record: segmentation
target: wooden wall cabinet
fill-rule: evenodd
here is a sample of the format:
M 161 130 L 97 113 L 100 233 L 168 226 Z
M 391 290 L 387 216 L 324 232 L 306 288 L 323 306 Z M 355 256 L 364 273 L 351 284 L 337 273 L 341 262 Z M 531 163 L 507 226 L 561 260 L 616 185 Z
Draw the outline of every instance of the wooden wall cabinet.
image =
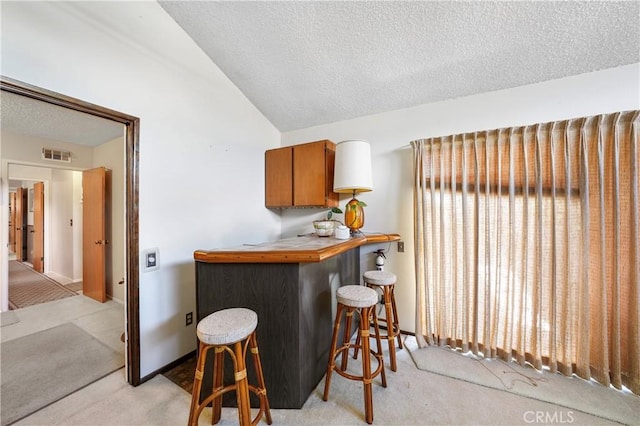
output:
M 307 207 L 334 207 L 338 205 L 338 194 L 333 192 L 333 183 L 335 156 L 335 143 L 327 140 L 313 142 L 269 150 L 265 151 L 265 206 L 270 208 Z

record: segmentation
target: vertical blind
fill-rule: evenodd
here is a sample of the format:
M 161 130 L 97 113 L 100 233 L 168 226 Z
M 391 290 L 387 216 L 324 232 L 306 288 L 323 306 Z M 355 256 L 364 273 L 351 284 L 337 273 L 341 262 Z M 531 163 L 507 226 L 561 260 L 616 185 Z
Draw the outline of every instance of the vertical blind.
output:
M 639 220 L 640 120 L 638 110 L 590 117 L 412 141 L 414 157 L 414 230 L 417 309 L 416 314 L 416 334 L 419 344 L 445 345 L 489 357 L 499 357 L 569 375 L 573 374 L 619 388 L 625 386 L 640 395 L 640 331 L 638 319 L 640 292 L 640 241 Z

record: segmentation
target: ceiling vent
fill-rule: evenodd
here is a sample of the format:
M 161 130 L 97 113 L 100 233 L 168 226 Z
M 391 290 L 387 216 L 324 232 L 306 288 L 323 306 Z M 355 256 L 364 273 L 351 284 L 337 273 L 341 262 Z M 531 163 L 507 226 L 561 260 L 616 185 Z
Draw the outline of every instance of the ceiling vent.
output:
M 71 152 L 52 149 L 50 148 L 42 148 L 42 158 L 48 160 L 64 162 L 71 163 Z

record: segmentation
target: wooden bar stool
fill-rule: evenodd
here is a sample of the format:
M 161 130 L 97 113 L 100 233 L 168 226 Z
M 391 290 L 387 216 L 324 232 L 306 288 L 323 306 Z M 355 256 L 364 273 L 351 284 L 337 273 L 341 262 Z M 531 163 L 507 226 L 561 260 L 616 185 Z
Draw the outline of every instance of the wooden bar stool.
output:
M 394 341 L 397 337 L 399 349 L 403 349 L 403 344 L 401 338 L 398 315 L 395 301 L 394 288 L 396 281 L 396 275 L 392 273 L 378 270 L 364 272 L 363 278 L 365 285 L 374 289 L 379 287 L 382 291 L 382 300 L 385 306 L 385 317 L 378 320 L 386 323 L 386 333 L 380 337 L 386 338 L 388 342 L 391 371 L 397 371 L 396 351 Z M 357 348 L 353 357 L 357 359 Z
M 331 381 L 331 375 L 333 371 L 348 379 L 362 381 L 364 385 L 365 416 L 367 423 L 371 424 L 373 420 L 372 379 L 381 374 L 383 387 L 387 387 L 381 346 L 380 333 L 378 327 L 377 316 L 374 308 L 378 300 L 377 292 L 364 286 L 356 285 L 348 285 L 339 288 L 336 293 L 337 299 L 337 309 L 324 389 L 323 400 L 327 402 Z M 358 312 L 360 317 L 358 337 L 362 336 L 362 376 L 356 376 L 346 372 L 350 348 L 359 348 L 359 344 L 350 342 L 350 332 L 354 312 Z M 370 349 L 369 329 L 372 322 L 376 331 L 377 339 L 377 353 Z M 339 334 L 341 318 L 344 311 L 346 311 L 345 329 L 342 345 L 337 349 L 337 342 Z M 372 373 L 371 368 L 371 353 L 375 356 L 378 363 L 377 367 Z M 336 366 L 336 358 L 342 354 L 341 366 Z
M 227 392 L 235 390 L 238 408 L 239 424 L 243 426 L 256 425 L 264 414 L 268 425 L 272 423 L 270 411 L 258 349 L 255 330 L 258 322 L 257 314 L 250 309 L 242 308 L 231 308 L 212 313 L 199 322 L 197 326 L 197 334 L 199 341 L 199 352 L 195 374 L 189 418 L 189 425 L 194 426 L 198 424 L 198 419 L 203 409 L 213 401 L 212 424 L 218 423 L 221 417 L 222 395 Z M 205 365 L 207 354 L 210 349 L 214 349 L 214 357 L 213 388 L 212 393 L 203 402 L 199 403 Z M 235 383 L 224 387 L 223 381 L 225 352 L 229 354 L 233 362 Z M 247 373 L 245 361 L 248 347 L 250 348 L 257 376 L 258 386 L 253 386 L 248 383 Z M 249 395 L 249 390 L 259 396 L 260 408 L 256 416 L 252 421 Z

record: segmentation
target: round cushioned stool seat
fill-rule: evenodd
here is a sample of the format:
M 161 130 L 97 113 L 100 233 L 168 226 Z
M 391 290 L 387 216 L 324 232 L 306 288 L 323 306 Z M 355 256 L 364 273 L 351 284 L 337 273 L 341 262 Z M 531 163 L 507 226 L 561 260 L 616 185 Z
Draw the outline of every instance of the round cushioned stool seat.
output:
M 364 286 L 356 285 L 346 285 L 348 286 L 339 287 L 336 293 L 337 302 L 346 306 L 360 308 L 374 306 L 378 300 L 378 296 L 375 290 Z
M 382 290 L 382 298 L 385 308 L 385 317 L 379 320 L 387 323 L 387 331 L 385 336 L 388 340 L 391 369 L 393 371 L 397 371 L 397 367 L 396 354 L 394 341 L 397 337 L 399 349 L 403 348 L 394 291 L 396 282 L 396 275 L 390 272 L 376 270 L 366 271 L 363 275 L 363 279 L 366 286 L 376 288 Z
M 229 308 L 210 314 L 198 323 L 197 328 L 197 335 L 200 341 L 209 345 L 228 345 L 242 340 L 249 336 L 256 328 L 258 321 L 257 314 L 251 310 L 244 308 Z
M 371 270 L 373 271 L 368 271 L 364 273 L 364 280 L 366 283 L 381 286 L 386 285 L 390 285 L 395 284 L 397 279 L 395 274 L 388 272 L 376 270 Z

